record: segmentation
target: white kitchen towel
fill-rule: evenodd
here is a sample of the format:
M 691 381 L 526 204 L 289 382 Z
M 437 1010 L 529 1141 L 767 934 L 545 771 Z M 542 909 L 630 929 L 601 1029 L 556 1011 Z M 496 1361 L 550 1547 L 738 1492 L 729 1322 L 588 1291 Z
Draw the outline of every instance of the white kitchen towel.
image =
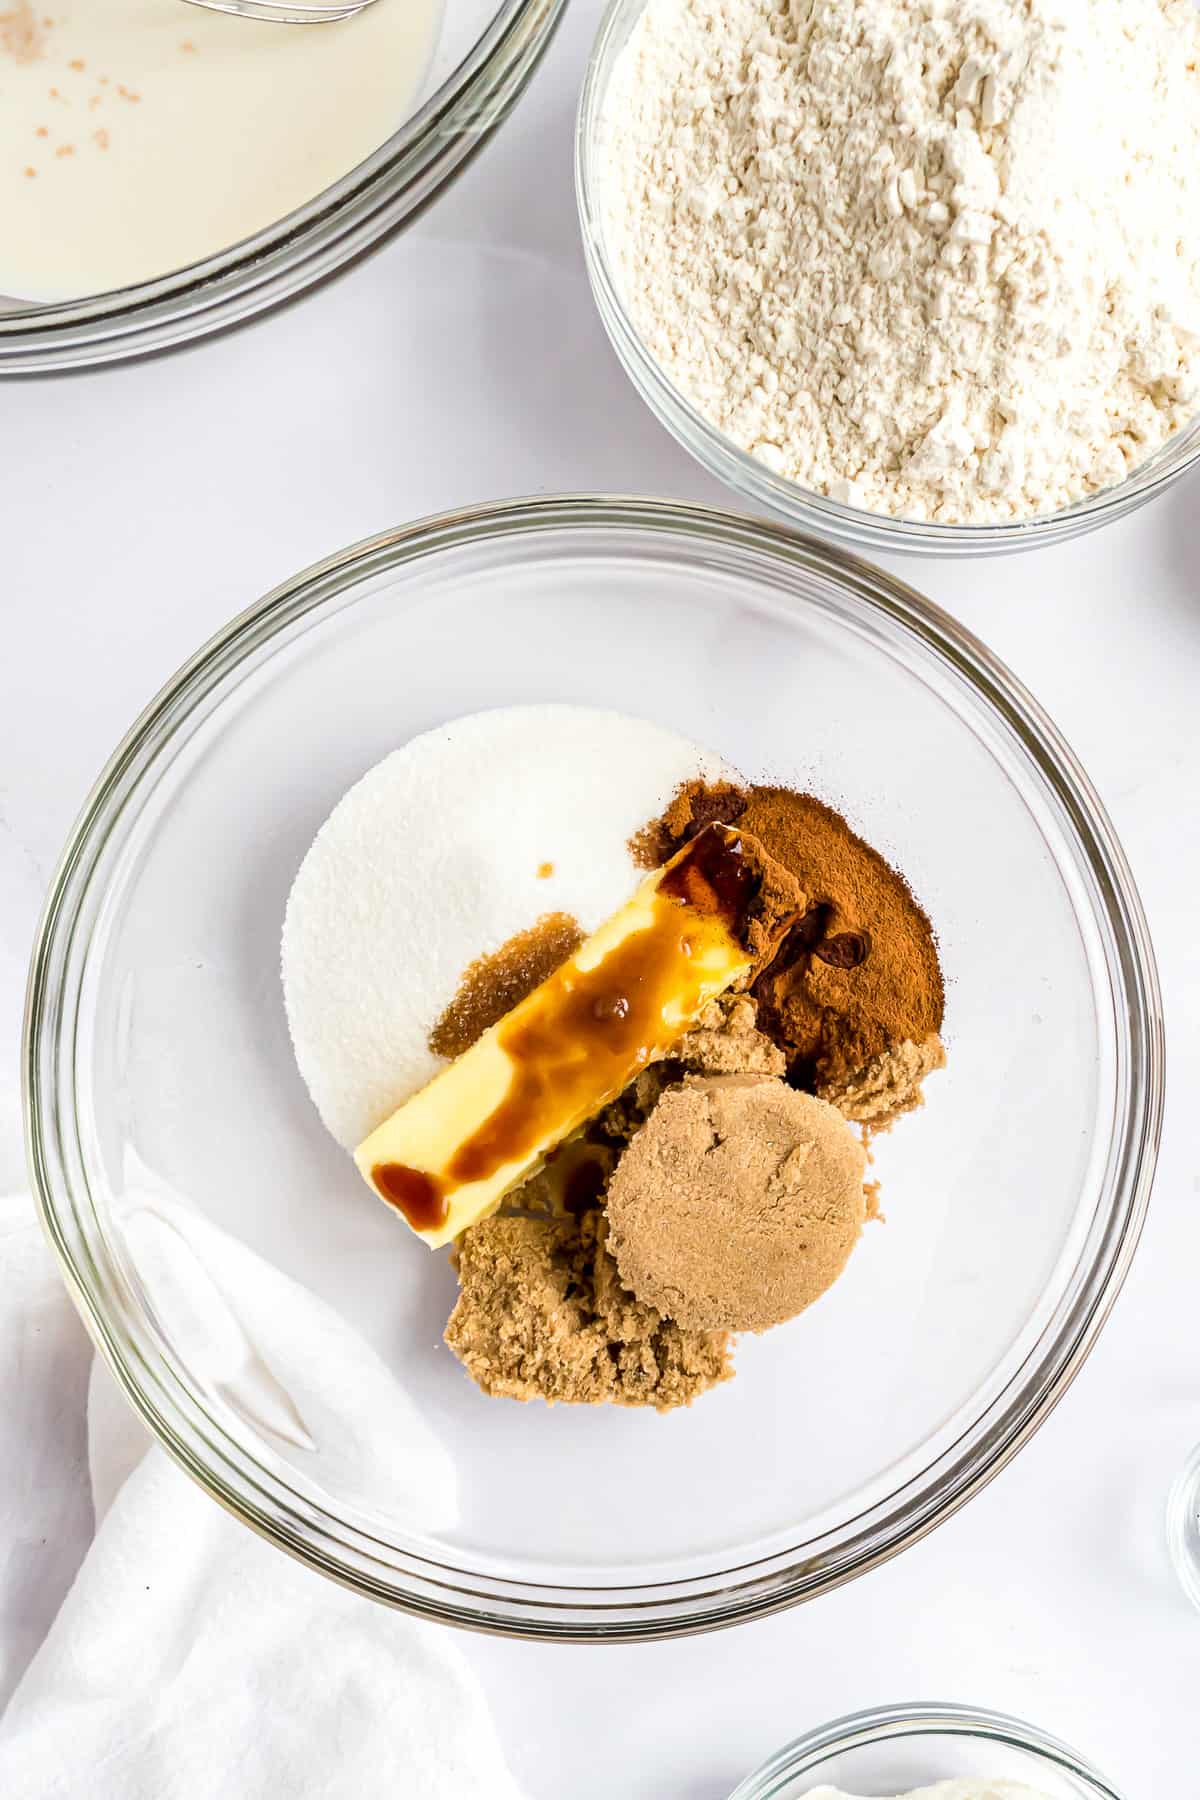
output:
M 363 1600 L 299 1565 L 228 1516 L 155 1446 L 97 1363 L 86 1392 L 88 1469 L 96 1523 L 95 1536 L 45 1640 L 33 1655 L 0 1720 L 0 1795 L 17 1800 L 295 1800 L 299 1799 L 521 1800 L 502 1758 L 481 1690 L 448 1633 Z M 344 1449 L 375 1440 L 386 1371 L 330 1310 L 213 1229 L 154 1200 L 139 1226 L 149 1254 L 166 1255 L 181 1273 L 190 1254 L 202 1259 L 213 1289 L 200 1285 L 203 1306 L 219 1308 L 231 1294 L 246 1339 L 224 1339 L 229 1368 L 244 1368 L 247 1343 L 264 1366 L 266 1404 L 286 1345 L 286 1415 L 327 1432 L 335 1408 L 346 1410 Z M 21 1422 L 17 1455 L 0 1472 L 0 1629 L 16 1616 L 22 1539 L 56 1528 L 39 1492 L 39 1459 L 47 1428 L 82 1448 L 84 1392 L 78 1327 L 27 1198 L 0 1200 L 0 1410 Z M 438 1446 L 411 1421 L 409 1480 L 431 1484 L 439 1507 L 450 1500 L 449 1476 Z M 336 1388 L 321 1352 L 333 1333 L 339 1338 Z

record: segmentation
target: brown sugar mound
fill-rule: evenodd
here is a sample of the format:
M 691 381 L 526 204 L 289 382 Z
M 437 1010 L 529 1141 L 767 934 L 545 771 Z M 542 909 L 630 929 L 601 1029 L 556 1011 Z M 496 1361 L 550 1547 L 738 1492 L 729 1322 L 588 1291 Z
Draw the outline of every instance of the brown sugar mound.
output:
M 499 1210 L 508 1215 L 577 1216 L 601 1205 L 608 1182 L 620 1155 L 656 1105 L 664 1089 L 692 1075 L 758 1074 L 782 1075 L 787 1062 L 780 1050 L 755 1028 L 756 1008 L 750 997 L 725 995 L 710 1002 L 693 1028 L 677 1042 L 666 1056 L 655 1060 L 593 1120 L 550 1153 L 542 1167 L 506 1196 Z
M 755 1001 L 743 994 L 728 994 L 711 1001 L 692 1028 L 661 1057 L 653 1061 L 600 1116 L 596 1124 L 599 1136 L 607 1143 L 622 1150 L 650 1114 L 664 1090 L 689 1075 L 715 1076 L 733 1074 L 784 1075 L 788 1061 L 778 1046 L 757 1029 Z
M 695 1025 L 669 1051 L 669 1061 L 689 1072 L 706 1075 L 743 1074 L 783 1075 L 786 1071 L 786 1058 L 777 1045 L 757 1028 L 757 1009 L 752 999 L 742 996 L 712 1001 Z
M 445 1341 L 485 1394 L 522 1400 L 540 1398 L 550 1403 L 648 1405 L 663 1411 L 689 1404 L 698 1395 L 732 1375 L 727 1334 L 686 1331 L 625 1291 L 607 1246 L 604 1214 L 594 1209 L 579 1218 L 491 1217 L 465 1231 L 458 1247 L 459 1297 L 445 1331 Z
M 488 1030 L 570 958 L 585 937 L 574 916 L 560 912 L 544 914 L 533 925 L 513 936 L 495 951 L 472 961 L 461 978 L 456 994 L 431 1031 L 428 1040 L 430 1049 L 436 1054 L 452 1059 L 464 1053 Z
M 794 1316 L 825 1292 L 842 1271 L 859 1237 L 866 1213 L 864 1148 L 834 1108 L 771 1077 L 729 1076 L 712 1078 L 693 1077 L 666 1092 L 619 1161 L 606 1195 L 611 1249 L 622 1279 L 642 1301 L 689 1330 L 764 1330 Z
M 881 1052 L 864 1068 L 826 1086 L 822 1094 L 845 1118 L 866 1126 L 873 1132 L 885 1131 L 897 1118 L 924 1105 L 923 1081 L 928 1074 L 945 1066 L 945 1052 L 940 1038 L 934 1035 L 921 1044 L 906 1041 Z
M 752 987 L 759 1006 L 759 1024 L 788 1054 L 790 1080 L 796 1085 L 831 1097 L 884 1053 L 906 1043 L 923 1046 L 940 1032 L 944 1009 L 944 989 L 932 926 L 901 875 L 851 830 L 841 815 L 814 797 L 780 787 L 690 783 L 680 790 L 662 817 L 648 825 L 632 843 L 641 862 L 656 865 L 716 817 L 735 824 L 793 875 L 808 897 L 808 908 Z

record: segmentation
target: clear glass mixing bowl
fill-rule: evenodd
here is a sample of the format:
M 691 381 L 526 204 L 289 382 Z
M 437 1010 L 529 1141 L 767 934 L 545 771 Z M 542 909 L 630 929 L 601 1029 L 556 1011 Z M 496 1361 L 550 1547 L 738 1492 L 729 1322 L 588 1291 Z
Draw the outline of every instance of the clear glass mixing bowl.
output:
M 966 1778 L 1022 1783 L 1051 1800 L 1122 1800 L 1117 1790 L 1074 1750 L 1035 1727 L 1005 1715 L 951 1704 L 894 1705 L 857 1713 L 825 1725 L 787 1745 L 738 1787 L 729 1800 L 799 1800 L 813 1788 L 825 1784 L 857 1796 L 894 1796 L 937 1781 Z
M 430 69 L 414 110 L 379 150 L 330 188 L 268 229 L 215 256 L 158 280 L 77 301 L 46 304 L 0 298 L 0 375 L 88 367 L 180 345 L 243 321 L 307 289 L 370 249 L 431 199 L 500 122 L 520 94 L 548 42 L 565 0 L 446 0 Z M 283 26 L 279 30 L 323 28 Z
M 682 446 L 711 473 L 754 504 L 831 539 L 861 550 L 939 555 L 983 555 L 1029 549 L 1070 539 L 1138 509 L 1200 460 L 1200 415 L 1123 481 L 1063 510 L 1015 523 L 956 526 L 893 517 L 842 504 L 776 474 L 732 442 L 682 395 L 644 344 L 624 304 L 605 240 L 600 193 L 605 154 L 603 129 L 608 88 L 619 57 L 646 4 L 646 0 L 611 0 L 593 48 L 581 97 L 576 134 L 576 188 L 585 255 L 594 298 L 615 352 L 641 397 Z
M 130 1397 L 168 1450 L 226 1506 L 280 1545 L 364 1592 L 440 1619 L 509 1632 L 580 1638 L 654 1636 L 725 1624 L 822 1593 L 911 1543 L 970 1497 L 1041 1423 L 1087 1354 L 1131 1260 L 1153 1176 L 1162 1098 L 1161 1027 L 1153 958 L 1137 896 L 1112 829 L 1072 754 L 1015 678 L 951 619 L 890 576 L 779 526 L 673 503 L 584 497 L 504 502 L 404 527 L 344 551 L 275 590 L 204 647 L 137 720 L 89 797 L 52 886 L 30 974 L 26 1060 L 30 1164 L 47 1225 L 85 1319 Z M 278 978 L 280 924 L 289 886 L 311 838 L 345 788 L 414 732 L 485 706 L 546 700 L 616 707 L 707 742 L 752 777 L 774 777 L 824 794 L 908 874 L 937 925 L 948 981 L 948 1070 L 931 1081 L 928 1107 L 875 1146 L 887 1223 L 872 1226 L 835 1291 L 789 1326 L 739 1344 L 737 1379 L 669 1417 L 613 1408 L 523 1407 L 481 1396 L 439 1340 L 454 1294 L 453 1272 L 379 1206 L 318 1122 L 291 1055 Z M 345 1461 L 335 1442 L 274 1427 L 238 1362 L 205 1335 L 236 1328 L 139 1261 L 127 1222 L 150 1183 L 312 1290 L 373 1347 L 454 1466 L 456 1516 L 434 1520 L 376 1470 Z M 497 770 L 498 821 L 520 770 Z M 291 1381 L 284 1355 L 269 1368 L 276 1398 Z

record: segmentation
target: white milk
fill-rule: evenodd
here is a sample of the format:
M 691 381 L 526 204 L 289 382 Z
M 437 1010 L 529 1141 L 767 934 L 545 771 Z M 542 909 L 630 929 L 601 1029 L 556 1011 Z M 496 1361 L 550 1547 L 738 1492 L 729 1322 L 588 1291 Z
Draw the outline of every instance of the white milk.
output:
M 381 146 L 410 113 L 431 55 L 441 0 L 380 0 L 356 19 L 329 25 L 288 26 L 219 15 L 167 0 L 0 0 L 0 295 L 37 300 L 76 298 L 160 276 L 234 245 L 311 199 Z

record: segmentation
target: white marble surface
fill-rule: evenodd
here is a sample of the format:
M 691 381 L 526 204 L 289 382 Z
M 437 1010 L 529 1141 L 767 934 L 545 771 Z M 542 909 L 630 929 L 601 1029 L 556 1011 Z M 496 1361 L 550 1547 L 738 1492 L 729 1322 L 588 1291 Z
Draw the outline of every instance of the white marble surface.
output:
M 1200 1372 L 1194 1326 L 1200 1228 L 1194 1097 L 1200 1085 L 1200 720 L 1200 478 L 1194 475 L 1146 512 L 1074 546 L 987 564 L 904 562 L 899 572 L 962 618 L 1006 659 L 1054 716 L 1089 770 L 1122 835 L 1151 918 L 1166 998 L 1170 1062 L 1167 1128 L 1148 1228 L 1126 1290 L 1086 1369 L 1035 1442 L 957 1518 L 885 1568 L 808 1608 L 714 1637 L 652 1647 L 571 1650 L 470 1639 L 466 1649 L 491 1691 L 508 1755 L 535 1800 L 569 1791 L 581 1800 L 715 1800 L 780 1741 L 838 1712 L 895 1698 L 953 1698 L 1016 1711 L 1072 1740 L 1139 1800 L 1196 1795 L 1200 1624 L 1175 1586 L 1163 1546 L 1162 1507 L 1169 1478 L 1200 1430 Z M 616 366 L 589 300 L 577 238 L 569 167 L 574 98 L 599 7 L 577 0 L 520 109 L 485 155 L 409 234 L 315 296 L 236 335 L 169 358 L 94 375 L 5 386 L 0 414 L 5 632 L 0 661 L 0 1088 L 16 1077 L 18 987 L 42 889 L 86 787 L 138 709 L 206 635 L 280 578 L 371 530 L 457 503 L 523 492 L 604 488 L 722 499 L 648 415 Z M 41 1631 L 88 1539 L 76 1434 L 53 1418 L 32 1455 L 28 1528 L 8 1554 L 2 1667 L 10 1681 Z M 19 1180 L 11 1107 L 0 1122 L 0 1179 Z M 64 1387 L 77 1386 L 83 1339 L 61 1347 Z

